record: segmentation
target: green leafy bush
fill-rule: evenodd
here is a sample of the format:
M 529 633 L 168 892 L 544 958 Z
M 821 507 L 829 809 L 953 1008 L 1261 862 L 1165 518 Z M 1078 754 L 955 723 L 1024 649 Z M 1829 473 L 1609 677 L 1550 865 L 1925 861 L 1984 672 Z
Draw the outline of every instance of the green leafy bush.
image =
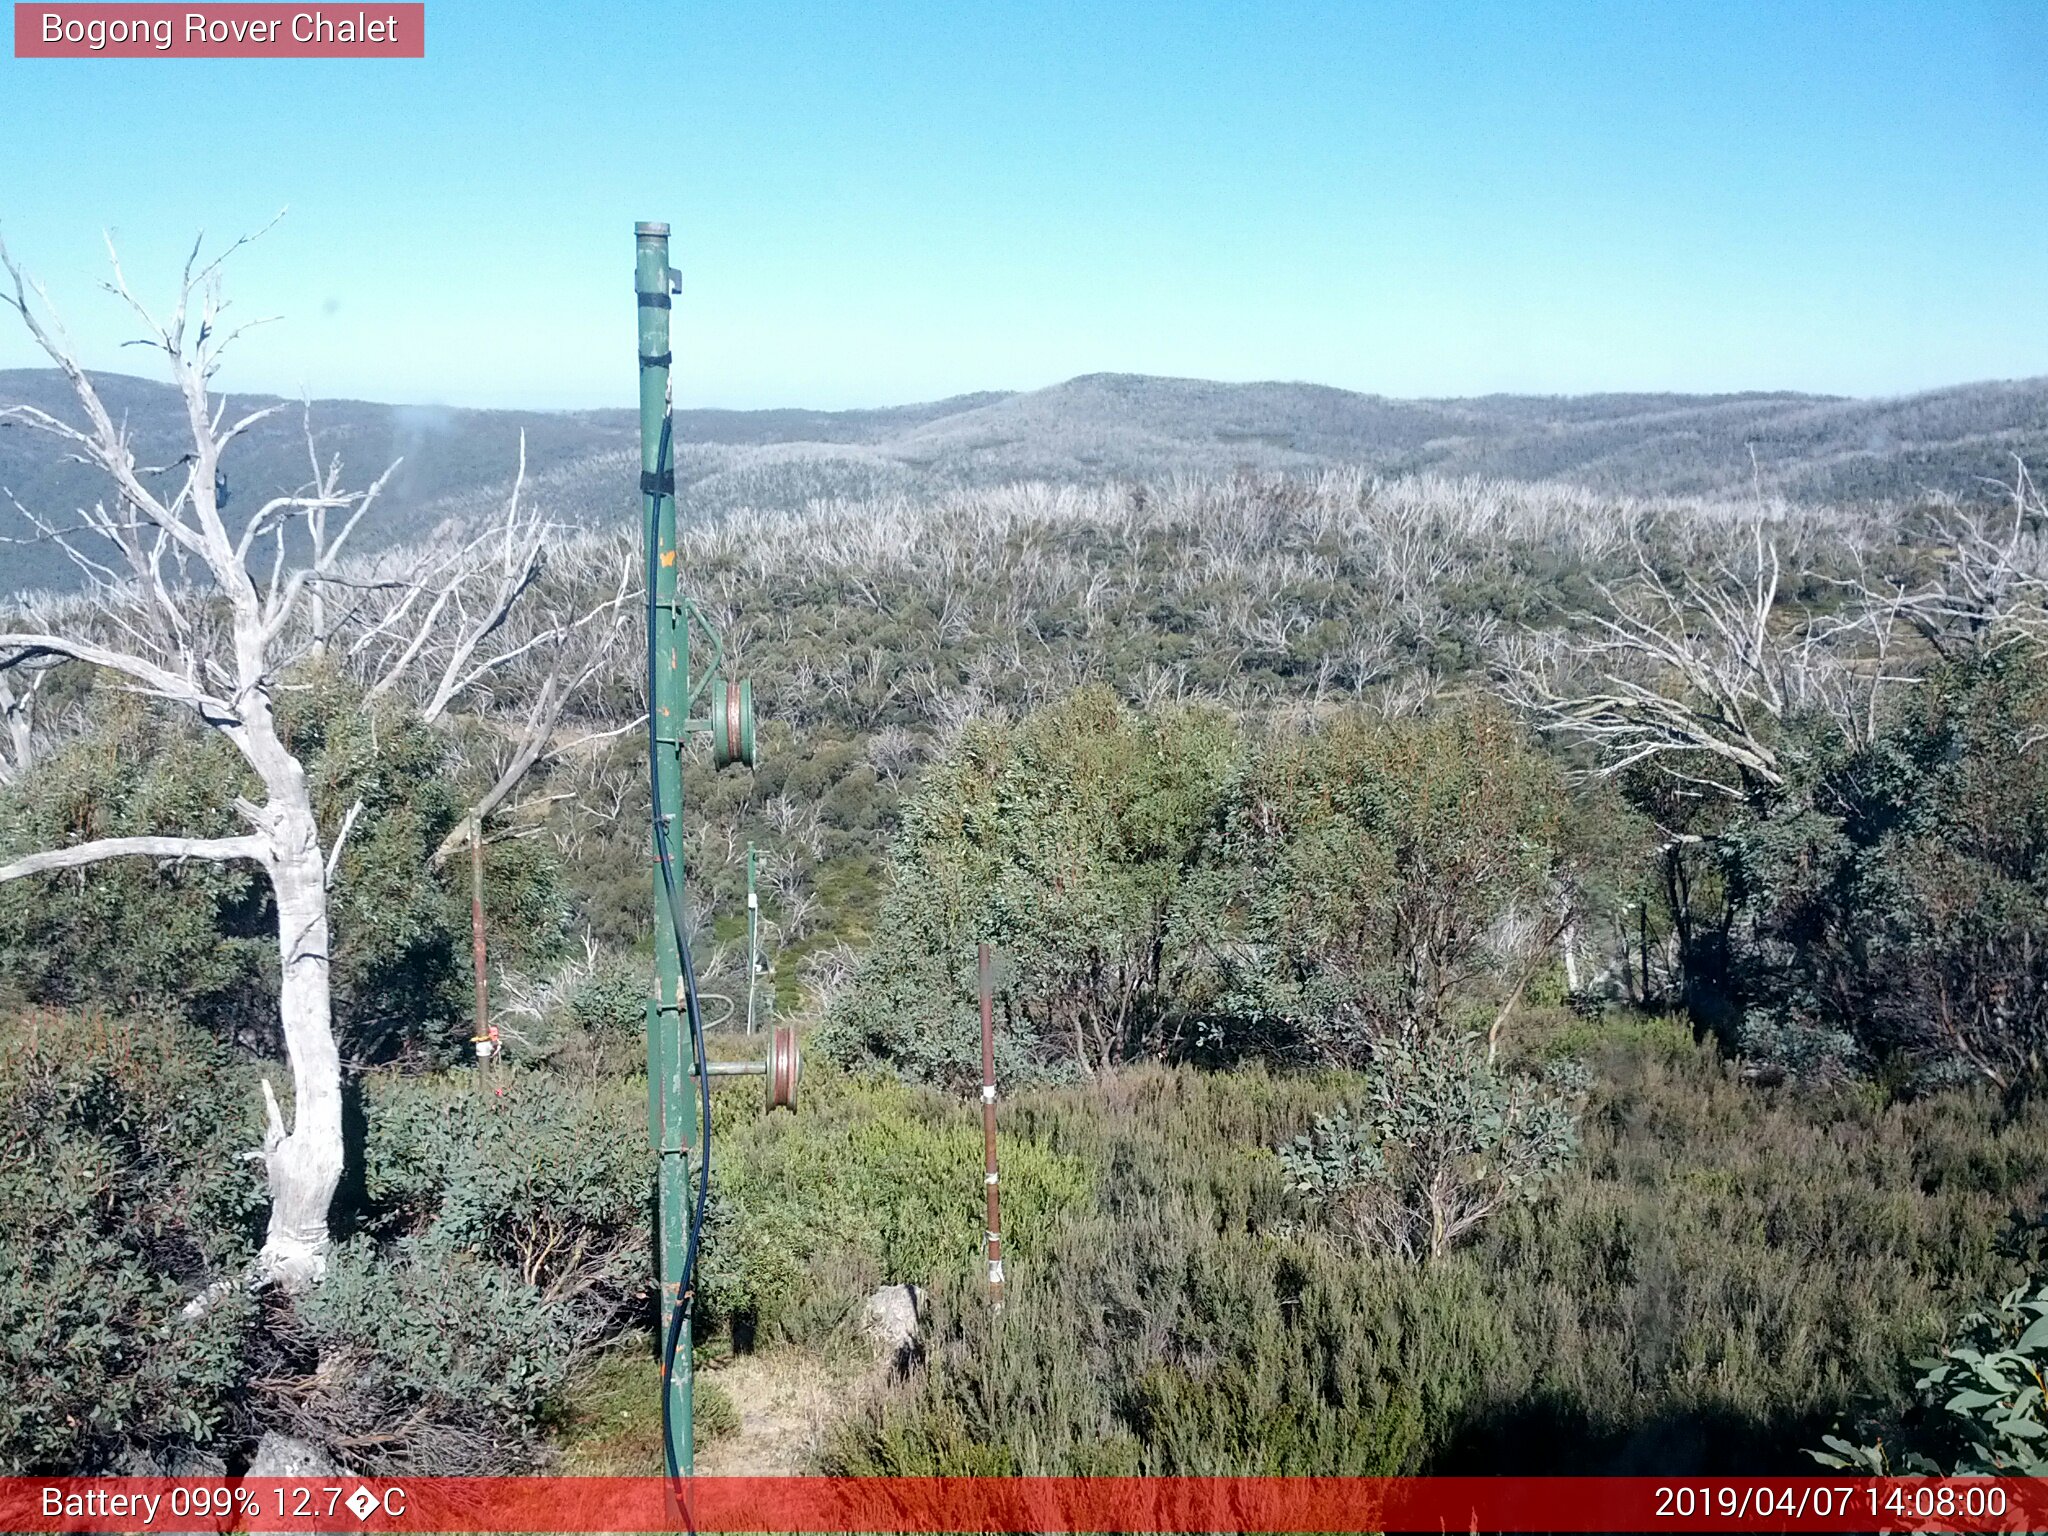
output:
M 1495 1070 L 1475 1038 L 1424 1045 L 1389 1044 L 1373 1057 L 1364 1103 L 1318 1118 L 1310 1130 L 1281 1148 L 1280 1159 L 1291 1186 L 1314 1209 L 1350 1232 L 1409 1258 L 1437 1259 L 1458 1239 L 1506 1204 L 1531 1198 L 1570 1161 L 1577 1143 L 1575 1121 L 1564 1096 L 1529 1077 Z
M 1996 1303 L 1965 1315 L 1957 1325 L 1954 1336 L 1937 1355 L 1913 1362 L 1923 1373 L 1914 1384 L 1918 1411 L 1905 1417 L 1897 1452 L 1888 1452 L 1882 1440 L 1863 1446 L 1833 1434 L 1822 1437 L 1828 1450 L 1807 1453 L 1824 1465 L 1880 1476 L 1901 1473 L 1940 1476 L 2048 1477 L 2048 1388 L 2044 1388 L 2044 1372 L 2048 1372 L 2048 1284 L 2009 1289 Z
M 172 1014 L 254 1028 L 276 954 L 268 885 L 254 864 L 129 860 L 0 885 L 0 989 L 28 1002 Z M 0 790 L 0 859 L 102 837 L 172 832 L 201 836 L 232 836 L 244 830 L 229 802 L 249 787 L 238 759 L 215 734 L 168 719 L 132 696 L 110 689 L 93 693 L 93 727 L 62 742 L 32 773 Z
M 324 1282 L 300 1302 L 287 1334 L 297 1350 L 301 1371 L 270 1371 L 263 1386 L 266 1414 L 365 1470 L 416 1475 L 497 1475 L 531 1470 L 546 1459 L 542 1434 L 550 1402 L 564 1387 L 583 1346 L 573 1313 L 555 1303 L 513 1268 L 456 1245 L 447 1234 L 431 1233 L 382 1246 L 361 1238 L 336 1247 Z
M 411 1240 L 501 1269 L 559 1313 L 555 1324 L 578 1350 L 596 1346 L 634 1318 L 647 1286 L 647 1205 L 650 1183 L 644 1082 L 616 1079 L 594 1082 L 544 1073 L 506 1070 L 489 1079 L 470 1072 L 435 1078 L 389 1078 L 372 1084 L 366 1096 L 365 1193 L 370 1231 L 387 1239 Z
M 637 1041 L 644 1033 L 649 982 L 646 966 L 615 956 L 605 956 L 570 993 L 566 1009 L 573 1024 L 610 1041 L 630 1036 Z
M 881 1060 L 920 1080 L 961 1087 L 980 1079 L 974 956 L 983 939 L 1002 949 L 1006 964 L 998 1042 L 998 1068 L 1009 1083 L 1091 1071 L 1170 1048 L 1186 1012 L 1183 975 L 1195 955 L 1177 931 L 1185 880 L 1235 767 L 1235 733 L 1214 710 L 1167 711 L 1148 718 L 1123 710 L 1107 690 L 1087 688 L 1017 724 L 976 721 L 927 776 L 920 796 L 906 809 L 891 883 L 858 984 L 820 1042 L 842 1060 Z
M 356 1235 L 336 1249 L 324 1284 L 273 1320 L 280 1360 L 265 1373 L 264 1414 L 366 1469 L 423 1474 L 502 1474 L 544 1465 L 550 1408 L 570 1386 L 577 1366 L 644 1319 L 649 1291 L 644 1083 L 501 1069 L 488 1078 L 471 1071 L 435 1077 L 377 1076 L 365 1086 L 362 1200 Z
M 430 855 L 459 818 L 462 801 L 446 775 L 447 739 L 398 712 L 365 705 L 359 687 L 326 671 L 308 670 L 281 698 L 280 729 L 305 766 L 324 837 L 332 841 L 353 804 L 361 803 L 331 894 L 332 980 L 337 1034 L 345 1056 L 364 1062 L 407 1056 L 425 1065 L 459 1058 L 468 1034 L 470 917 L 465 882 L 427 870 Z M 252 862 L 124 860 L 0 885 L 0 992 L 23 1000 L 174 1012 L 268 1058 L 283 1054 L 275 1008 L 278 963 L 273 900 L 265 876 Z M 244 830 L 232 800 L 256 792 L 244 766 L 218 734 L 152 709 L 117 689 L 94 690 L 91 723 L 0 794 L 0 857 L 107 836 L 158 834 L 229 836 Z M 487 866 L 486 902 L 495 954 L 544 958 L 560 946 L 564 912 L 550 860 L 535 841 L 493 844 Z
M 985 1218 L 980 1111 L 926 1088 L 807 1067 L 803 1109 L 795 1116 L 761 1117 L 755 1103 L 719 1097 L 714 1145 L 714 1214 L 705 1243 L 702 1303 L 713 1317 L 725 1319 L 743 1341 L 789 1338 L 820 1343 L 848 1321 L 873 1288 L 884 1283 L 934 1284 L 944 1274 L 966 1272 L 980 1252 Z M 1020 1262 L 1030 1262 L 1050 1243 L 1064 1213 L 1085 1201 L 1091 1172 L 1064 1151 L 1006 1125 L 1000 1144 L 1005 1249 Z
M 468 902 L 452 880 L 427 869 L 429 855 L 460 817 L 460 797 L 440 773 L 447 750 L 444 738 L 399 711 L 365 704 L 356 685 L 317 669 L 284 697 L 280 721 L 287 743 L 304 764 L 324 836 L 334 838 L 353 803 L 363 806 L 345 847 L 330 896 L 333 949 L 332 979 L 337 1033 L 347 1057 L 378 1062 L 403 1054 L 439 1063 L 455 1056 L 469 999 Z M 278 1043 L 262 1037 L 250 1042 L 273 1052 Z
M 1800 759 L 1804 775 L 1779 801 L 1741 816 L 1714 840 L 1726 868 L 1734 979 L 1745 1007 L 1738 1044 L 1768 1068 L 1816 1079 L 1885 1069 L 1927 1086 L 1973 1076 L 2009 1090 L 2037 1080 L 2048 1063 L 2048 764 L 2034 744 L 2048 719 L 2048 664 L 2011 649 L 1938 666 L 1908 693 L 1871 746 L 1853 751 L 1821 722 L 1809 723 L 1817 744 Z
M 1479 710 L 1421 723 L 1341 713 L 1314 729 L 1247 746 L 1241 728 L 1213 709 L 1181 708 L 1140 715 L 1093 688 L 1011 724 L 977 722 L 931 770 L 909 808 L 874 943 L 855 987 L 829 1021 L 822 1043 L 840 1059 L 881 1061 L 914 1078 L 962 1088 L 979 1076 L 973 961 L 976 942 L 989 939 L 1003 954 L 998 1065 L 1006 1081 L 1056 1078 L 1147 1058 L 1362 1060 L 1379 1038 L 1433 1033 L 1487 998 L 1498 1004 L 1524 983 L 1563 919 L 1567 806 L 1562 776 L 1502 718 Z
M 991 1315 L 979 1276 L 958 1270 L 934 1284 L 924 1372 L 908 1391 L 841 1425 L 825 1449 L 824 1470 L 842 1474 L 1374 1474 L 1411 1466 L 1447 1427 L 1449 1411 L 1472 1386 L 1473 1361 L 1443 1349 L 1443 1330 L 1492 1336 L 1484 1355 L 1506 1347 L 1506 1333 L 1488 1322 L 1469 1273 L 1440 1272 L 1415 1286 L 1326 1244 L 1275 1235 L 1290 1207 L 1278 1161 L 1268 1147 L 1345 1091 L 1350 1084 L 1137 1067 L 1101 1083 L 1033 1093 L 1013 1106 L 1015 1133 L 1046 1140 L 1105 1173 L 1035 1252 L 1010 1256 L 1003 1313 Z
M 1566 1463 L 1591 1472 L 1798 1472 L 1800 1453 L 1855 1402 L 1899 1399 L 1898 1362 L 1938 1338 L 1954 1290 L 1985 1291 L 2009 1271 L 1998 1242 L 2010 1210 L 2048 1197 L 2048 1105 L 2008 1115 L 1989 1094 L 1948 1091 L 1903 1104 L 1868 1091 L 1761 1093 L 1680 1030 L 1563 1023 L 1594 1070 L 1576 1156 L 1541 1203 L 1506 1205 L 1434 1264 L 1416 1266 L 1300 1231 L 1282 1160 L 1272 1151 L 1368 1089 L 1359 1074 L 1133 1068 L 1100 1083 L 1030 1091 L 1010 1103 L 1005 1124 L 1101 1172 L 1033 1260 L 1012 1264 L 1004 1314 L 992 1318 L 971 1272 L 935 1284 L 925 1373 L 837 1430 L 822 1468 L 847 1473 L 1544 1473 Z
M 1209 941 L 1225 980 L 1208 1028 L 1226 1043 L 1235 1035 L 1265 1044 L 1292 1041 L 1319 1060 L 1363 1061 L 1382 1041 L 1437 1034 L 1481 998 L 1503 998 L 1546 957 L 1565 917 L 1565 892 L 1576 876 L 1567 853 L 1568 804 L 1562 774 L 1500 714 L 1465 708 L 1419 720 L 1389 722 L 1357 712 L 1339 713 L 1316 729 L 1271 740 L 1236 788 L 1210 862 L 1225 890 L 1218 938 Z
M 202 1035 L 143 1013 L 112 1022 L 97 1016 L 37 1012 L 0 1022 L 0 1319 L 0 1473 L 100 1473 L 193 1465 L 234 1439 L 252 1311 L 246 1299 L 228 1295 L 195 1319 L 180 1316 L 185 1304 L 216 1279 L 235 1276 L 253 1255 L 263 1192 L 259 1177 L 242 1157 L 261 1134 L 252 1087 Z

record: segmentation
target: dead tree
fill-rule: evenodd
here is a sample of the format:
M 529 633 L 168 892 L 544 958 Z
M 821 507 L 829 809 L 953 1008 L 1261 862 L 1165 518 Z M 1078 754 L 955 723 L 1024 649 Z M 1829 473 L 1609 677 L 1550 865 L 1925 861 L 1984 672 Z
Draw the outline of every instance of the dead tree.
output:
M 564 715 L 586 688 L 620 663 L 627 622 L 640 595 L 636 561 L 623 541 L 586 536 L 569 540 L 524 498 L 526 458 L 522 433 L 518 467 L 503 515 L 478 531 L 444 527 L 426 545 L 338 575 L 329 585 L 331 650 L 365 686 L 367 698 L 406 699 L 424 724 L 443 722 L 457 699 L 488 700 L 494 705 L 491 735 L 500 744 L 489 777 L 431 859 L 435 868 L 470 841 L 543 763 L 568 751 L 634 728 L 643 717 L 566 737 Z
M 413 654 L 447 657 L 424 711 L 436 718 L 466 691 L 510 666 L 502 635 L 538 573 L 542 539 L 521 545 L 524 575 L 480 608 L 456 595 L 477 587 L 475 544 L 373 562 L 381 584 L 372 589 L 348 562 L 351 539 L 391 474 L 359 493 L 341 490 L 341 464 L 313 457 L 309 484 L 262 502 L 232 527 L 225 514 L 223 456 L 278 406 L 232 416 L 210 383 L 237 330 L 225 329 L 220 267 L 241 241 L 209 260 L 195 243 L 169 314 L 160 318 L 130 292 L 115 254 L 109 288 L 142 322 L 143 344 L 161 353 L 182 404 L 190 448 L 167 470 L 141 466 L 127 427 L 109 412 L 46 299 L 0 245 L 11 292 L 0 294 L 71 388 L 83 424 L 21 404 L 0 416 L 43 433 L 106 480 L 106 497 L 64 521 L 31 511 L 38 533 L 68 554 L 83 576 L 85 596 L 0 616 L 0 677 L 12 678 L 11 699 L 33 691 L 35 670 L 55 662 L 76 663 L 193 717 L 231 742 L 262 789 L 258 800 L 223 791 L 247 830 L 230 837 L 141 836 L 107 838 L 33 853 L 0 867 L 0 882 L 122 858 L 249 860 L 264 870 L 275 900 L 280 969 L 279 1015 L 294 1096 L 289 1124 L 266 1076 L 266 1129 L 260 1149 L 272 1199 L 268 1227 L 253 1279 L 301 1290 L 324 1274 L 330 1204 L 343 1170 L 340 1066 L 330 1002 L 328 889 L 359 806 L 346 815 L 331 845 L 323 847 L 305 769 L 280 734 L 274 700 L 295 665 L 340 641 L 371 589 L 420 609 L 407 640 Z M 16 772 L 25 764 L 21 741 L 10 735 Z
M 1768 796 L 1786 787 L 1780 724 L 1795 712 L 1825 716 L 1854 747 L 1872 744 L 1884 724 L 1883 702 L 1919 675 L 1902 661 L 1908 639 L 1950 659 L 2019 647 L 2036 652 L 2048 646 L 2048 508 L 2023 463 L 2017 463 L 2008 501 L 2001 508 L 1955 502 L 1934 506 L 1902 553 L 1853 536 L 1834 552 L 1844 574 L 1806 573 L 1838 595 L 1823 614 L 1784 612 L 1779 551 L 1760 521 L 1747 526 L 1731 551 L 1696 572 L 1666 577 L 1637 546 L 1637 572 L 1618 587 L 1597 584 L 1603 610 L 1575 615 L 1567 630 L 1524 634 L 1496 648 L 1503 691 L 1543 729 L 1594 750 L 1606 775 L 1651 762 L 1683 792 L 1743 800 Z
M 1936 653 L 1946 657 L 1988 653 L 2015 643 L 2037 651 L 2048 644 L 2048 508 L 2023 462 L 2017 460 L 2008 506 L 2000 509 L 1954 502 L 1935 508 L 1924 538 L 1940 558 L 1937 572 L 1915 585 L 1896 579 L 1879 583 L 1860 571 L 1852 589 L 1866 605 L 1884 608 L 1911 625 Z
M 1662 576 L 1638 546 L 1638 573 L 1624 586 L 1597 585 L 1605 610 L 1576 615 L 1575 632 L 1523 636 L 1498 648 L 1502 691 L 1544 730 L 1595 750 L 1603 776 L 1652 763 L 1689 792 L 1738 800 L 1766 798 L 1788 784 L 1778 728 L 1790 714 L 1813 708 L 1834 717 L 1855 740 L 1875 729 L 1877 690 L 1901 680 L 1886 667 L 1895 614 L 1866 604 L 1825 623 L 1788 622 L 1778 610 L 1781 572 L 1778 550 L 1757 523 L 1740 541 L 1738 552 L 1716 561 L 1703 575 Z
M 4 720 L 5 736 L 0 741 L 0 785 L 11 783 L 26 773 L 33 761 L 36 749 L 35 724 L 35 707 L 41 687 L 49 673 L 49 668 L 21 668 L 18 677 L 0 671 L 0 720 Z

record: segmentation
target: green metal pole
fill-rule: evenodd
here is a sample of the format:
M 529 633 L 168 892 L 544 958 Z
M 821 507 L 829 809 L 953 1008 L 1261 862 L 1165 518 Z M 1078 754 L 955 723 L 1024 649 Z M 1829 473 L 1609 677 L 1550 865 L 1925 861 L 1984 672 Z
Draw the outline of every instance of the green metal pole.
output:
M 652 696 L 649 701 L 649 729 L 654 734 L 653 815 L 665 833 L 671 873 L 664 879 L 659 840 L 654 847 L 655 988 L 648 1012 L 650 1130 L 658 1160 L 659 1255 L 662 1332 L 679 1298 L 690 1214 L 690 1152 L 698 1135 L 691 1052 L 682 996 L 677 903 L 683 896 L 681 749 L 687 738 L 688 628 L 679 604 L 670 381 L 670 323 L 673 277 L 668 261 L 668 224 L 644 222 L 636 226 L 636 274 L 642 462 L 643 531 L 652 555 L 654 586 L 651 598 Z M 678 1463 L 687 1472 L 693 1463 L 691 1341 L 687 1324 L 678 1343 L 669 1389 Z

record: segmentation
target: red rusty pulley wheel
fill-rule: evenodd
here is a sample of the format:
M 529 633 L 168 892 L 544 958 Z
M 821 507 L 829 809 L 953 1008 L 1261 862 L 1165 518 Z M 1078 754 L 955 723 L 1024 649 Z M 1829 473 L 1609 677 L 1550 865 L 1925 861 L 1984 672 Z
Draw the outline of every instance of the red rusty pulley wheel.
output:
M 714 679 L 710 691 L 713 758 L 715 767 L 722 768 L 736 764 L 752 768 L 756 761 L 755 719 L 750 679 Z
M 801 1069 L 801 1060 L 795 1029 L 791 1026 L 777 1026 L 771 1030 L 766 1077 L 766 1106 L 771 1111 L 778 1108 L 795 1110 Z

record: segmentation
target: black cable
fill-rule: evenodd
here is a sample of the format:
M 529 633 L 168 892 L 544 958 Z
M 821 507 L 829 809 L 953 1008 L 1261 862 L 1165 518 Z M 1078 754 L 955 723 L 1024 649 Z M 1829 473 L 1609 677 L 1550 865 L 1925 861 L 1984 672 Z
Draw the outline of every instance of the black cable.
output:
M 681 1460 L 677 1451 L 671 1401 L 675 1358 L 682 1332 L 694 1309 L 694 1277 L 707 1210 L 711 1159 L 711 1109 L 706 1047 L 692 953 L 682 922 L 682 914 L 667 826 L 661 811 L 657 693 L 658 663 L 655 630 L 659 607 L 656 595 L 658 520 L 646 537 L 647 660 L 650 796 L 654 847 L 668 904 L 682 971 L 684 1008 L 689 1022 L 693 1059 L 700 1090 L 700 1159 L 697 1194 L 682 1267 L 665 1332 L 661 1369 L 662 1435 L 667 1473 L 681 1503 Z M 673 419 L 665 414 L 657 457 L 657 477 L 668 468 Z
M 668 1473 L 672 1481 L 680 1482 L 681 1474 L 672 1415 L 671 1385 L 680 1337 L 694 1309 L 694 1277 L 708 1205 L 708 1193 L 711 1164 L 711 1107 L 704 1035 L 692 955 L 681 925 L 672 862 L 656 811 L 659 860 L 676 925 L 678 949 L 683 973 L 685 1010 L 690 1026 L 693 1060 L 700 1089 L 700 1117 L 698 1186 L 681 1276 L 667 1326 L 661 1377 L 663 1440 Z

